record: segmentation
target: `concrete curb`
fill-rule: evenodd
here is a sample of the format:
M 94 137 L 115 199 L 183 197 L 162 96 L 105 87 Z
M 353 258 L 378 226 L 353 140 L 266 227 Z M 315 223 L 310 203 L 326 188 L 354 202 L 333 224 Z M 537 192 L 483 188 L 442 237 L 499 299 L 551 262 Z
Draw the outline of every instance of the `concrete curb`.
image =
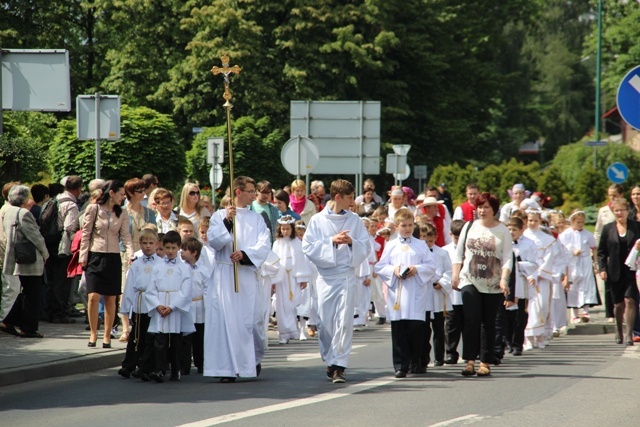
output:
M 6 370 L 5 372 L 0 372 L 0 387 L 38 380 L 84 373 L 116 367 L 120 365 L 124 357 L 125 351 L 121 349 L 117 349 L 109 352 L 104 352 L 94 355 L 80 355 L 61 360 Z

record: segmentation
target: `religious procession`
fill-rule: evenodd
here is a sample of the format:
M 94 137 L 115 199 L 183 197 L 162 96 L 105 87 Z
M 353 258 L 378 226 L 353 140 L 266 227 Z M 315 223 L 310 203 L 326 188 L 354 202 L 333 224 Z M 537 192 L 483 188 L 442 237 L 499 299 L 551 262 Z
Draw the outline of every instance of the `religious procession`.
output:
M 270 328 L 277 330 L 279 345 L 292 345 L 291 341 L 317 339 L 327 378 L 334 383 L 346 383 L 354 331 L 390 323 L 391 343 L 389 366 L 396 378 L 425 374 L 439 366 L 461 364 L 463 376 L 490 376 L 503 359 L 543 350 L 572 323 L 590 322 L 590 308 L 604 303 L 607 317 L 615 324 L 615 343 L 631 346 L 640 340 L 636 275 L 640 245 L 640 187 L 633 187 L 630 207 L 619 184 L 608 188 L 609 203 L 599 210 L 594 234 L 585 229 L 585 212 L 576 208 L 566 219 L 561 212 L 545 208 L 545 196 L 516 183 L 509 192 L 510 203 L 500 205 L 499 198 L 472 183 L 466 186 L 466 201 L 454 209 L 446 183 L 417 190 L 396 185 L 380 196 L 372 179 L 365 180 L 360 195 L 349 181 L 337 178 L 326 188 L 322 181 L 312 181 L 309 193 L 303 180 L 276 189 L 269 181 L 237 176 L 218 206 L 201 193 L 198 183 L 186 182 L 178 199 L 151 174 L 125 181 L 94 179 L 86 192 L 80 176 L 66 176 L 60 184 L 26 186 L 12 181 L 2 187 L 3 286 L 0 330 L 17 338 L 44 338 L 38 331 L 38 322 L 73 323 L 80 317 L 87 317 L 88 348 L 96 348 L 101 323 L 104 331 L 101 348 L 110 348 L 119 326 L 126 351 L 119 376 L 161 383 L 197 373 L 227 383 L 260 376 Z M 76 296 L 80 295 L 85 311 L 78 314 Z

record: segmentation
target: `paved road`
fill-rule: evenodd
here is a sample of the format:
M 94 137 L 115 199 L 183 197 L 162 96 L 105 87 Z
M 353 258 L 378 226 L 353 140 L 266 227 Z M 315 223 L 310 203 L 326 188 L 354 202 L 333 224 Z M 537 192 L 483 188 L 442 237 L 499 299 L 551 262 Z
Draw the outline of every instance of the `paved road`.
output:
M 453 426 L 469 424 L 487 426 L 629 426 L 638 424 L 635 399 L 640 388 L 640 348 L 615 345 L 611 334 L 562 336 L 543 351 L 537 350 L 522 357 L 508 357 L 502 366 L 493 369 L 491 378 L 463 378 L 459 373 L 463 365 L 430 368 L 427 375 L 398 380 L 391 377 L 389 326 L 368 328 L 355 334 L 355 346 L 345 385 L 335 385 L 326 380 L 315 340 L 281 346 L 272 341 L 260 380 L 246 380 L 233 384 L 220 384 L 216 380 L 192 374 L 178 382 L 159 384 L 121 379 L 113 369 L 10 386 L 0 388 L 0 426 L 68 426 L 88 424 L 95 426 L 205 426 L 228 422 L 234 426 L 379 426 Z

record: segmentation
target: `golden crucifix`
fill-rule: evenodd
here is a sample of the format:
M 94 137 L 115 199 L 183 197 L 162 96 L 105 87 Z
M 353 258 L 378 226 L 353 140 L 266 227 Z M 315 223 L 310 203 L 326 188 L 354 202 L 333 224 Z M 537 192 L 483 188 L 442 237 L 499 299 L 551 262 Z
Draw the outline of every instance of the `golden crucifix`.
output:
M 232 97 L 230 90 L 230 74 L 240 74 L 241 68 L 237 65 L 229 67 L 230 57 L 226 54 L 221 57 L 222 67 L 215 66 L 210 70 L 214 75 L 223 74 L 225 87 L 223 97 L 226 101 L 224 105 L 227 113 L 228 152 L 229 156 L 230 188 L 231 203 L 233 206 L 235 200 L 233 157 L 231 121 L 231 110 L 233 106 L 230 101 Z M 235 292 L 239 293 L 238 270 L 238 263 L 234 263 L 234 278 Z M 236 219 L 233 222 L 233 252 L 237 252 L 236 227 Z

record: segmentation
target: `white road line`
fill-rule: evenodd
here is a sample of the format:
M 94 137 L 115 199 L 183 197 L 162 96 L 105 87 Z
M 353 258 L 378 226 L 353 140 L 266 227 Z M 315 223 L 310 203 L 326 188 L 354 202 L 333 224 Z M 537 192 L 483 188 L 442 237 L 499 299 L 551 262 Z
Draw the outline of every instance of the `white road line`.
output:
M 392 383 L 398 381 L 391 377 L 385 377 L 380 379 L 374 380 L 352 385 L 335 391 L 325 393 L 310 397 L 254 409 L 215 417 L 182 425 L 177 427 L 206 427 L 269 413 L 285 410 L 335 399 L 345 397 L 357 393 Z
M 286 356 L 286 360 L 289 362 L 294 362 L 308 360 L 316 359 L 320 358 L 319 352 L 315 352 L 311 353 L 294 353 Z M 361 344 L 359 345 L 353 345 L 352 350 L 368 346 L 365 344 Z M 352 351 L 351 354 L 358 354 Z
M 434 424 L 427 426 L 430 427 L 443 427 L 452 425 L 460 422 L 467 421 L 473 421 L 471 422 L 479 421 L 483 418 L 477 414 L 468 414 L 470 415 L 463 416 L 456 418 L 444 421 Z

